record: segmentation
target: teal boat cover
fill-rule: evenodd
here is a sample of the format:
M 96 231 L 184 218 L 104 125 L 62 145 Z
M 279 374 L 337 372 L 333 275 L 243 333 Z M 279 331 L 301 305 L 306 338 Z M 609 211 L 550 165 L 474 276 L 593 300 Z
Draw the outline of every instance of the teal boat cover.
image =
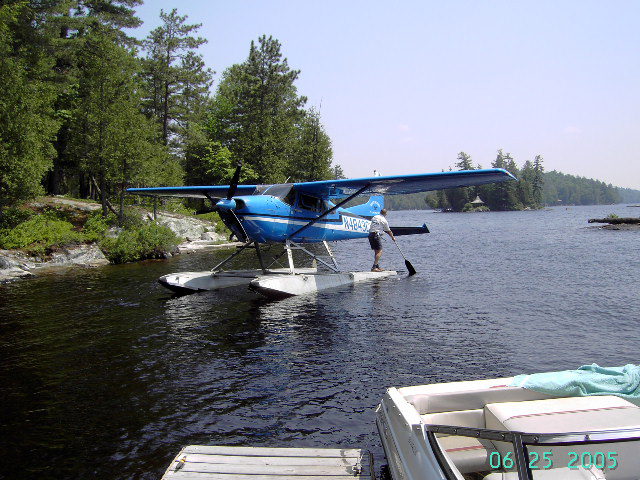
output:
M 509 386 L 517 386 L 540 392 L 558 396 L 615 395 L 630 400 L 640 401 L 640 366 L 630 364 L 620 367 L 601 367 L 596 364 L 584 365 L 575 370 L 571 370 L 515 376 Z

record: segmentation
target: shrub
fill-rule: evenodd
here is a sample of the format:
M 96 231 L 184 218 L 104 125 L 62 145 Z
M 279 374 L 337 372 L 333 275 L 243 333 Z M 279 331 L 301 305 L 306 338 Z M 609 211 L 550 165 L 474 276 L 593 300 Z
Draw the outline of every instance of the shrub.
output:
M 30 251 L 38 253 L 44 253 L 48 248 L 74 242 L 80 242 L 84 240 L 82 234 L 73 230 L 73 226 L 70 222 L 53 218 L 50 215 L 42 214 L 33 217 L 26 221 L 21 223 L 11 230 L 4 230 L 0 236 L 0 247 L 9 249 L 26 248 Z
M 109 260 L 113 263 L 124 263 L 149 258 L 157 258 L 161 256 L 166 252 L 171 251 L 177 244 L 179 240 L 175 233 L 167 227 L 158 224 L 154 222 L 144 223 L 141 227 L 122 230 L 118 236 L 114 238 L 108 237 L 103 238 L 100 242 L 100 246 Z
M 2 214 L 0 216 L 0 230 L 9 229 L 14 228 L 21 223 L 26 221 L 32 216 L 33 212 L 30 210 L 22 208 L 17 208 L 6 208 L 2 210 Z
M 109 228 L 115 224 L 117 220 L 115 216 L 111 213 L 108 217 L 104 217 L 100 211 L 98 211 L 91 214 L 84 225 L 83 232 L 88 241 L 97 241 L 103 238 Z

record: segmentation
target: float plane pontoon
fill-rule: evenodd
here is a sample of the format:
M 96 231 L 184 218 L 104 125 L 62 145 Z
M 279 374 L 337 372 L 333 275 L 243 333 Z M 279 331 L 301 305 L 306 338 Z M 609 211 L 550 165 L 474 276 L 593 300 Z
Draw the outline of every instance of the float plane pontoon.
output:
M 128 192 L 136 195 L 185 197 L 210 199 L 225 224 L 243 244 L 235 253 L 209 271 L 176 273 L 160 277 L 159 282 L 173 291 L 184 292 L 216 289 L 246 284 L 254 291 L 273 297 L 283 297 L 307 293 L 347 284 L 396 274 L 396 272 L 340 272 L 327 242 L 367 237 L 371 218 L 383 209 L 384 195 L 405 194 L 506 181 L 516 179 L 504 169 L 487 169 L 393 176 L 378 176 L 361 178 L 267 185 L 238 185 L 242 165 L 238 165 L 230 185 L 139 188 L 129 188 Z M 222 271 L 222 267 L 246 248 L 254 249 L 260 263 L 260 270 Z M 260 246 L 265 244 L 282 244 L 287 257 L 288 267 L 274 269 L 264 261 Z M 327 270 L 294 267 L 292 250 L 298 250 L 309 255 Z M 428 233 L 427 225 L 419 227 L 392 227 L 395 236 Z M 322 244 L 329 255 L 322 257 L 304 247 L 309 243 Z M 371 196 L 367 203 L 347 208 L 345 204 L 357 197 L 366 195 Z M 408 261 L 404 261 L 411 274 L 415 273 Z
M 555 372 L 485 380 L 465 381 L 388 389 L 376 411 L 376 421 L 393 480 L 637 480 L 640 476 L 640 368 L 634 365 L 610 368 L 587 365 L 573 371 Z

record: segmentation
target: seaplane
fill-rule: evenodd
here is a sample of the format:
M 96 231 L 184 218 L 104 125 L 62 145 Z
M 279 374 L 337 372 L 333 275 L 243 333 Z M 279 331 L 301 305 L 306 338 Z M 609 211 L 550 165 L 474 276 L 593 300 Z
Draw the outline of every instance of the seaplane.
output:
M 372 217 L 379 214 L 384 205 L 384 195 L 408 194 L 466 186 L 473 186 L 516 179 L 507 171 L 499 168 L 388 176 L 380 176 L 376 171 L 372 177 L 261 185 L 239 185 L 242 164 L 238 164 L 229 185 L 129 188 L 128 193 L 142 196 L 196 198 L 210 200 L 226 226 L 241 243 L 235 252 L 208 271 L 171 273 L 158 278 L 161 284 L 174 292 L 185 293 L 246 285 L 253 291 L 271 298 L 281 298 L 315 292 L 357 282 L 397 275 L 396 271 L 368 272 L 341 272 L 328 241 L 332 242 L 367 237 Z M 221 270 L 234 258 L 247 249 L 255 250 L 260 268 L 252 270 Z M 430 233 L 425 224 L 417 227 L 391 227 L 395 236 Z M 285 247 L 271 263 L 266 262 L 263 253 L 265 246 L 279 244 Z M 312 267 L 295 267 L 293 250 L 300 251 L 312 258 Z M 346 206 L 350 201 L 366 195 L 368 200 L 356 206 Z M 322 255 L 310 248 L 308 244 L 321 244 L 327 253 Z M 286 254 L 286 266 L 271 268 Z M 410 274 L 417 273 L 405 256 L 405 264 Z

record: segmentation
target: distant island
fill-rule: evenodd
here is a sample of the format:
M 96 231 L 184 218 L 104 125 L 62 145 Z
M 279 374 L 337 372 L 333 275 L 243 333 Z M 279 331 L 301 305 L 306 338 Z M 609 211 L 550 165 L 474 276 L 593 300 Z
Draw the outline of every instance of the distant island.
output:
M 599 205 L 640 202 L 640 190 L 621 188 L 593 179 L 565 174 L 557 171 L 544 172 L 542 157 L 536 156 L 533 162 L 527 160 L 523 167 L 519 168 L 509 154 L 498 150 L 498 154 L 491 166 L 497 168 L 504 168 L 512 173 L 518 178 L 518 182 L 513 182 L 475 187 L 468 187 L 418 194 L 390 196 L 385 198 L 385 205 L 392 210 L 437 209 L 445 211 L 496 211 L 538 209 L 546 206 L 569 205 Z M 482 168 L 473 166 L 468 155 L 462 152 L 458 156 L 458 162 L 455 169 L 460 170 Z

